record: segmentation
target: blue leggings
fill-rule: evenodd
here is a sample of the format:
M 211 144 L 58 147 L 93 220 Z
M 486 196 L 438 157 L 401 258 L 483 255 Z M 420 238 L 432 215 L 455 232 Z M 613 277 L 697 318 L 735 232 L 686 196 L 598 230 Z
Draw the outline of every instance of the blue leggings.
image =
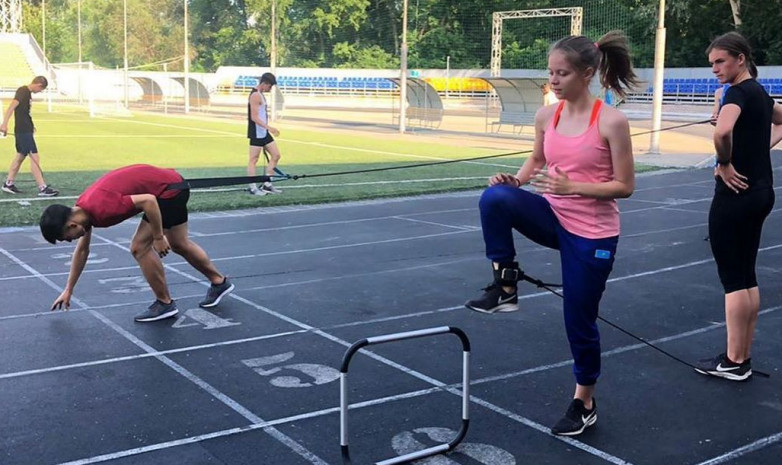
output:
M 496 185 L 485 190 L 479 202 L 487 258 L 495 262 L 513 262 L 516 255 L 513 238 L 514 229 L 538 244 L 560 251 L 564 301 L 563 305 L 565 326 L 574 362 L 573 372 L 579 385 L 590 386 L 595 384 L 600 374 L 600 337 L 596 322 L 600 300 L 613 265 L 618 240 L 617 236 L 599 239 L 584 238 L 566 231 L 560 224 L 547 200 L 539 195 L 505 185 Z

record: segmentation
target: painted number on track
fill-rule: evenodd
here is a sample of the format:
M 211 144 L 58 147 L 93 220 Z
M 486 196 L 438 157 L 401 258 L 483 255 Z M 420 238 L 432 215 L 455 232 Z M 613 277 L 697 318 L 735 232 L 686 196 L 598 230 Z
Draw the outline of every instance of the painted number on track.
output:
M 439 455 L 414 462 L 421 465 L 452 465 L 477 463 L 487 465 L 515 465 L 516 461 L 513 455 L 503 449 L 488 444 L 464 442 L 458 445 L 455 450 L 447 456 Z M 405 431 L 396 435 L 392 440 L 392 447 L 399 455 L 403 455 L 429 448 L 441 443 L 446 443 L 456 438 L 457 432 L 450 429 L 437 427 L 424 427 L 409 431 Z
M 242 360 L 242 363 L 251 368 L 259 375 L 270 378 L 269 382 L 274 386 L 288 388 L 299 388 L 316 386 L 335 381 L 340 377 L 339 371 L 331 367 L 319 364 L 301 363 L 284 364 L 295 356 L 293 351 L 280 354 L 252 359 Z M 295 376 L 287 373 L 291 371 L 296 372 Z

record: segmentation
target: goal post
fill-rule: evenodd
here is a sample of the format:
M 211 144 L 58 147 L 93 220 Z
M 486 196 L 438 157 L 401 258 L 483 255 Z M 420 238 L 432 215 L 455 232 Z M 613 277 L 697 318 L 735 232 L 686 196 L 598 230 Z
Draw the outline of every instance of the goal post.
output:
M 490 68 L 492 77 L 500 77 L 502 58 L 502 42 L 503 22 L 506 20 L 536 18 L 561 17 L 570 17 L 570 35 L 581 35 L 583 19 L 583 7 L 574 7 L 572 8 L 558 8 L 494 12 L 492 18 L 492 40 Z

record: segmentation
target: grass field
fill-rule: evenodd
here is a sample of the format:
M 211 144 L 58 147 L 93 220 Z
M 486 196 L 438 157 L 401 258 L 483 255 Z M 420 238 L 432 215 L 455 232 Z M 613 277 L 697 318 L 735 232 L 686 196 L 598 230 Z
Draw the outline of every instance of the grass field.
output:
M 16 184 L 25 192 L 20 196 L 0 195 L 0 226 L 36 224 L 44 207 L 51 203 L 72 204 L 85 187 L 108 170 L 136 163 L 143 163 L 175 168 L 187 178 L 246 175 L 247 143 L 244 122 L 193 117 L 137 114 L 131 117 L 93 118 L 82 112 L 46 113 L 40 105 L 33 116 L 37 127 L 36 137 L 46 181 L 61 191 L 61 197 L 50 200 L 35 200 L 35 187 L 26 160 Z M 462 190 L 484 186 L 488 176 L 500 171 L 514 172 L 524 159 L 518 155 L 487 160 L 371 173 L 283 181 L 276 185 L 284 191 L 283 195 L 256 197 L 240 190 L 243 186 L 217 192 L 194 192 L 189 203 L 192 212 L 309 203 L 317 203 Z M 386 135 L 377 137 L 322 131 L 296 130 L 291 123 L 281 122 L 282 133 L 278 141 L 282 154 L 281 169 L 290 175 L 316 174 L 385 167 L 496 154 L 497 150 L 464 148 L 447 141 L 443 143 L 423 143 Z M 0 140 L 0 151 L 9 163 L 15 150 L 13 136 Z

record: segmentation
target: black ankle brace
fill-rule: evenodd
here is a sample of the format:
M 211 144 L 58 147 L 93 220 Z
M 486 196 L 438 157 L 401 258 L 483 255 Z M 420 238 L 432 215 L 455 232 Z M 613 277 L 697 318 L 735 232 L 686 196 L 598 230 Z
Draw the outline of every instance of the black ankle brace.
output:
M 506 262 L 502 263 L 499 263 L 498 269 L 493 270 L 495 282 L 501 286 L 516 287 L 521 275 L 518 264 L 517 262 Z

